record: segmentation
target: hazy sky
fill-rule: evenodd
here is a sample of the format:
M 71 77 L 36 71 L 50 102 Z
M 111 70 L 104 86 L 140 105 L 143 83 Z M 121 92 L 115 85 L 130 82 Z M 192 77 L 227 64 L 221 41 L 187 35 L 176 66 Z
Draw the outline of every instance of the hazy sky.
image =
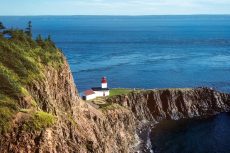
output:
M 171 14 L 230 14 L 230 0 L 0 0 L 0 15 L 148 15 Z

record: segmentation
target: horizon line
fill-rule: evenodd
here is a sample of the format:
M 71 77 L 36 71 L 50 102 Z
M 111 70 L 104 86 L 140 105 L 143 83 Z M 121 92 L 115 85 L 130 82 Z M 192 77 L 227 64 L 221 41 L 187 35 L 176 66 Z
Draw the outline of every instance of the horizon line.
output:
M 133 16 L 133 17 L 138 16 L 229 16 L 230 14 L 159 14 L 147 15 L 147 14 L 145 15 L 130 15 L 126 14 L 128 15 L 123 14 L 123 15 L 122 14 L 118 15 L 112 15 L 114 14 L 109 15 L 105 15 L 101 14 L 102 15 L 97 14 L 99 15 L 90 14 L 86 15 L 88 14 L 82 15 L 60 15 L 62 14 L 56 15 L 50 15 L 46 14 L 48 15 L 0 15 L 0 17 L 27 17 L 25 16 L 30 17 L 30 16 L 32 17 L 41 16 L 128 16 L 132 17 Z

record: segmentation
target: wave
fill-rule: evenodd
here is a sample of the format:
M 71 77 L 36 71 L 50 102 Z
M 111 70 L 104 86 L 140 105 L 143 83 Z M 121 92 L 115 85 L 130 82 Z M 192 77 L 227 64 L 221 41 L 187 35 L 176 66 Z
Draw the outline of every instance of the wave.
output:
M 105 67 L 101 66 L 103 67 L 92 68 L 84 69 L 76 71 L 73 71 L 73 73 L 86 72 L 96 72 L 94 71 L 98 72 L 113 69 L 111 68 L 117 67 L 128 64 L 128 62 L 124 63 L 120 63 L 112 65 L 104 66 Z
M 100 56 L 95 56 L 91 59 L 87 61 L 83 62 L 80 63 L 82 64 L 74 65 L 71 64 L 71 68 L 73 72 L 87 72 L 98 71 L 102 71 L 111 69 L 115 67 L 118 67 L 123 65 L 127 65 L 133 63 L 140 57 L 139 54 L 124 55 L 116 54 L 119 56 L 112 56 L 108 55 Z
M 124 40 L 116 41 L 108 41 L 104 40 L 98 41 L 56 41 L 57 44 L 64 44 L 68 45 L 73 44 L 85 44 L 89 45 L 98 44 L 96 45 L 101 44 L 105 45 L 108 44 L 155 44 L 159 45 L 166 44 L 170 44 L 187 45 L 211 45 L 228 45 L 230 44 L 230 40 L 226 39 L 212 39 L 208 40 L 202 39 L 190 39 L 184 40 L 180 39 L 174 40 L 163 39 L 161 40 L 149 40 L 137 41 L 133 40 L 129 41 Z

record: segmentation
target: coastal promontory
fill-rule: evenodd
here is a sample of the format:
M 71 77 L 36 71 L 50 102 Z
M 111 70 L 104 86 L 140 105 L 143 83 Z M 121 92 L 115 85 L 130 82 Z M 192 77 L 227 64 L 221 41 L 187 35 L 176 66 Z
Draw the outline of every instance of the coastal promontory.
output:
M 45 152 L 62 152 L 69 153 L 74 152 L 85 153 L 89 152 L 100 153 L 114 153 L 121 152 L 123 153 L 132 152 L 133 147 L 138 141 L 138 131 L 144 123 L 148 122 L 154 124 L 163 120 L 177 120 L 183 118 L 203 117 L 216 114 L 220 112 L 226 112 L 230 110 L 230 95 L 226 93 L 221 93 L 209 88 L 181 89 L 137 90 L 133 90 L 108 97 L 102 99 L 103 104 L 99 104 L 92 102 L 84 101 L 80 98 L 74 82 L 73 77 L 66 58 L 50 39 L 44 39 L 40 37 L 34 40 L 21 30 L 10 30 L 6 33 L 8 37 L 0 36 L 0 123 L 0 152 L 6 153 L 9 152 L 15 153 L 32 152 L 40 153 Z

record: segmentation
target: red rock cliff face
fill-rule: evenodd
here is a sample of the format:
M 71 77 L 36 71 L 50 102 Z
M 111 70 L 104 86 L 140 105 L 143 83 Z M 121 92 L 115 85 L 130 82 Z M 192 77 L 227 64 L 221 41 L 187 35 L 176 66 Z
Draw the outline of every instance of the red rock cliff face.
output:
M 130 146 L 134 143 L 135 127 L 135 119 L 130 110 L 125 108 L 101 111 L 95 109 L 79 98 L 69 66 L 65 60 L 63 67 L 61 69 L 57 70 L 51 67 L 47 67 L 45 74 L 45 78 L 41 81 L 32 82 L 28 89 L 38 104 L 37 109 L 52 113 L 56 118 L 56 123 L 52 127 L 44 129 L 40 131 L 27 132 L 22 130 L 20 123 L 15 123 L 13 131 L 7 134 L 1 135 L 0 144 L 0 152 L 3 153 L 23 153 L 32 152 L 41 153 L 45 152 L 56 153 L 70 153 L 74 152 L 81 153 L 93 152 L 98 153 L 105 153 L 130 152 Z M 18 113 L 17 118 L 22 118 L 22 114 Z
M 127 95 L 123 95 L 108 99 L 109 102 L 119 103 L 130 108 L 134 114 L 139 120 L 153 121 L 159 121 L 163 119 L 171 119 L 175 120 L 183 118 L 190 118 L 198 116 L 203 116 L 212 115 L 216 114 L 220 112 L 226 112 L 230 110 L 230 95 L 218 92 L 214 90 L 207 88 L 198 88 L 194 89 L 173 89 L 151 90 L 137 92 L 133 92 Z

